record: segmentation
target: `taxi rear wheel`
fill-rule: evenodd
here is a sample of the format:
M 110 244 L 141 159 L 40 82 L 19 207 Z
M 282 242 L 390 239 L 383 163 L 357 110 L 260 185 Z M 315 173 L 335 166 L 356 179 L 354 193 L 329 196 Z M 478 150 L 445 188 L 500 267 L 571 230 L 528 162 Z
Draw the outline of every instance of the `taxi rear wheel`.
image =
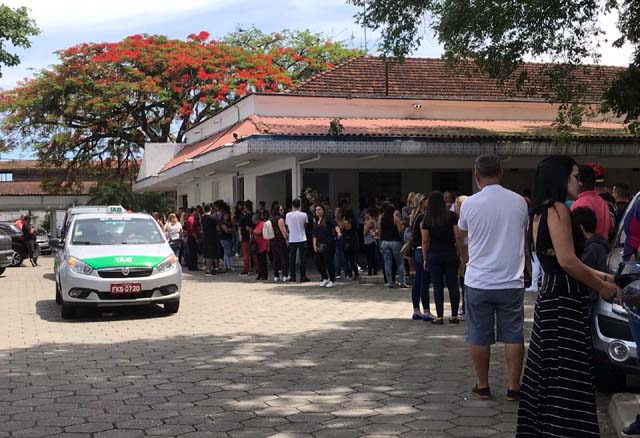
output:
M 166 303 L 163 305 L 166 313 L 168 313 L 173 314 L 178 312 L 180 303 L 181 302 L 178 301 L 174 302 Z
M 61 310 L 61 317 L 64 319 L 70 319 L 75 317 L 76 315 L 76 310 L 74 306 L 70 304 L 64 303 L 64 301 L 62 301 Z

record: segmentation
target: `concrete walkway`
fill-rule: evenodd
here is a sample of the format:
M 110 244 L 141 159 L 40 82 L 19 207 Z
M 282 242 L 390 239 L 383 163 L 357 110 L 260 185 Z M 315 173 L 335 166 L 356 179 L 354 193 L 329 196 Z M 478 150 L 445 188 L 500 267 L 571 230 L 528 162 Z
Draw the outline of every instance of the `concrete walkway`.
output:
M 493 348 L 492 400 L 480 401 L 469 396 L 474 377 L 463 340 L 464 324 L 439 326 L 411 321 L 410 289 L 387 289 L 382 286 L 340 281 L 335 289 L 321 289 L 315 281 L 303 284 L 259 283 L 230 273 L 206 279 L 201 272 L 185 273 L 180 313 L 166 317 L 159 307 L 132 308 L 104 313 L 92 313 L 72 322 L 62 321 L 55 301 L 51 258 L 41 258 L 43 266 L 8 269 L 0 279 L 4 304 L 0 312 L 0 437 L 122 437 L 155 436 L 218 437 L 433 437 L 514 437 L 517 403 L 505 401 L 503 348 Z M 598 395 L 604 437 L 612 437 L 607 418 L 608 396 Z M 526 310 L 530 327 L 534 295 L 527 294 Z

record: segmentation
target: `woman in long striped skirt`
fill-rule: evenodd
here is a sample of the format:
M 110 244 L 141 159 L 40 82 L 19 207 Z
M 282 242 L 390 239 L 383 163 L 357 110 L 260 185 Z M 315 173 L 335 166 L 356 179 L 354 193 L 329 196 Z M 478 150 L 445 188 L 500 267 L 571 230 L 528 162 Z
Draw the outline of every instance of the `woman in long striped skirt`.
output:
M 564 156 L 546 158 L 538 164 L 530 233 L 535 251 L 545 272 L 543 287 L 535 304 L 534 323 L 523 377 L 516 438 L 569 437 L 599 437 L 592 368 L 591 346 L 585 285 L 597 291 L 606 298 L 615 296 L 618 291 L 610 275 L 593 270 L 582 263 L 579 258 L 584 245 L 584 237 L 579 229 L 572 226 L 570 213 L 564 202 L 577 196 L 580 187 L 578 167 L 572 158 Z

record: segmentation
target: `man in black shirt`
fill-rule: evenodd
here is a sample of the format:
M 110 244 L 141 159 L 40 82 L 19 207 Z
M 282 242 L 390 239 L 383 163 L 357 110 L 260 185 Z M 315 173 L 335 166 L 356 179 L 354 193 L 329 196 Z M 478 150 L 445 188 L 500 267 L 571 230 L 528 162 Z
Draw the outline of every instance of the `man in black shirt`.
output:
M 36 229 L 31 223 L 31 219 L 28 215 L 24 217 L 24 222 L 22 228 L 23 238 L 27 247 L 28 256 L 31 262 L 32 266 L 37 266 L 36 245 Z
M 245 210 L 239 222 L 239 227 L 240 237 L 243 259 L 243 270 L 240 275 L 243 276 L 248 276 L 251 261 L 253 261 L 253 266 L 257 268 L 257 259 L 256 255 L 250 255 L 250 249 L 251 235 L 254 227 L 253 220 L 253 203 L 249 200 L 245 202 Z

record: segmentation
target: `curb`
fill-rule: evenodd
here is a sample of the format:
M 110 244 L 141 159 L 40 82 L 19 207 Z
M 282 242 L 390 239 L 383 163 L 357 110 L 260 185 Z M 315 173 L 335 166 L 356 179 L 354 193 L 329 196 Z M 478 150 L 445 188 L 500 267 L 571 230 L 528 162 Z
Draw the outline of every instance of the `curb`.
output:
M 610 419 L 617 436 L 619 437 L 628 436 L 622 434 L 622 430 L 628 425 L 633 422 L 638 414 L 640 414 L 640 394 L 622 393 L 617 393 L 612 395 L 608 410 Z

